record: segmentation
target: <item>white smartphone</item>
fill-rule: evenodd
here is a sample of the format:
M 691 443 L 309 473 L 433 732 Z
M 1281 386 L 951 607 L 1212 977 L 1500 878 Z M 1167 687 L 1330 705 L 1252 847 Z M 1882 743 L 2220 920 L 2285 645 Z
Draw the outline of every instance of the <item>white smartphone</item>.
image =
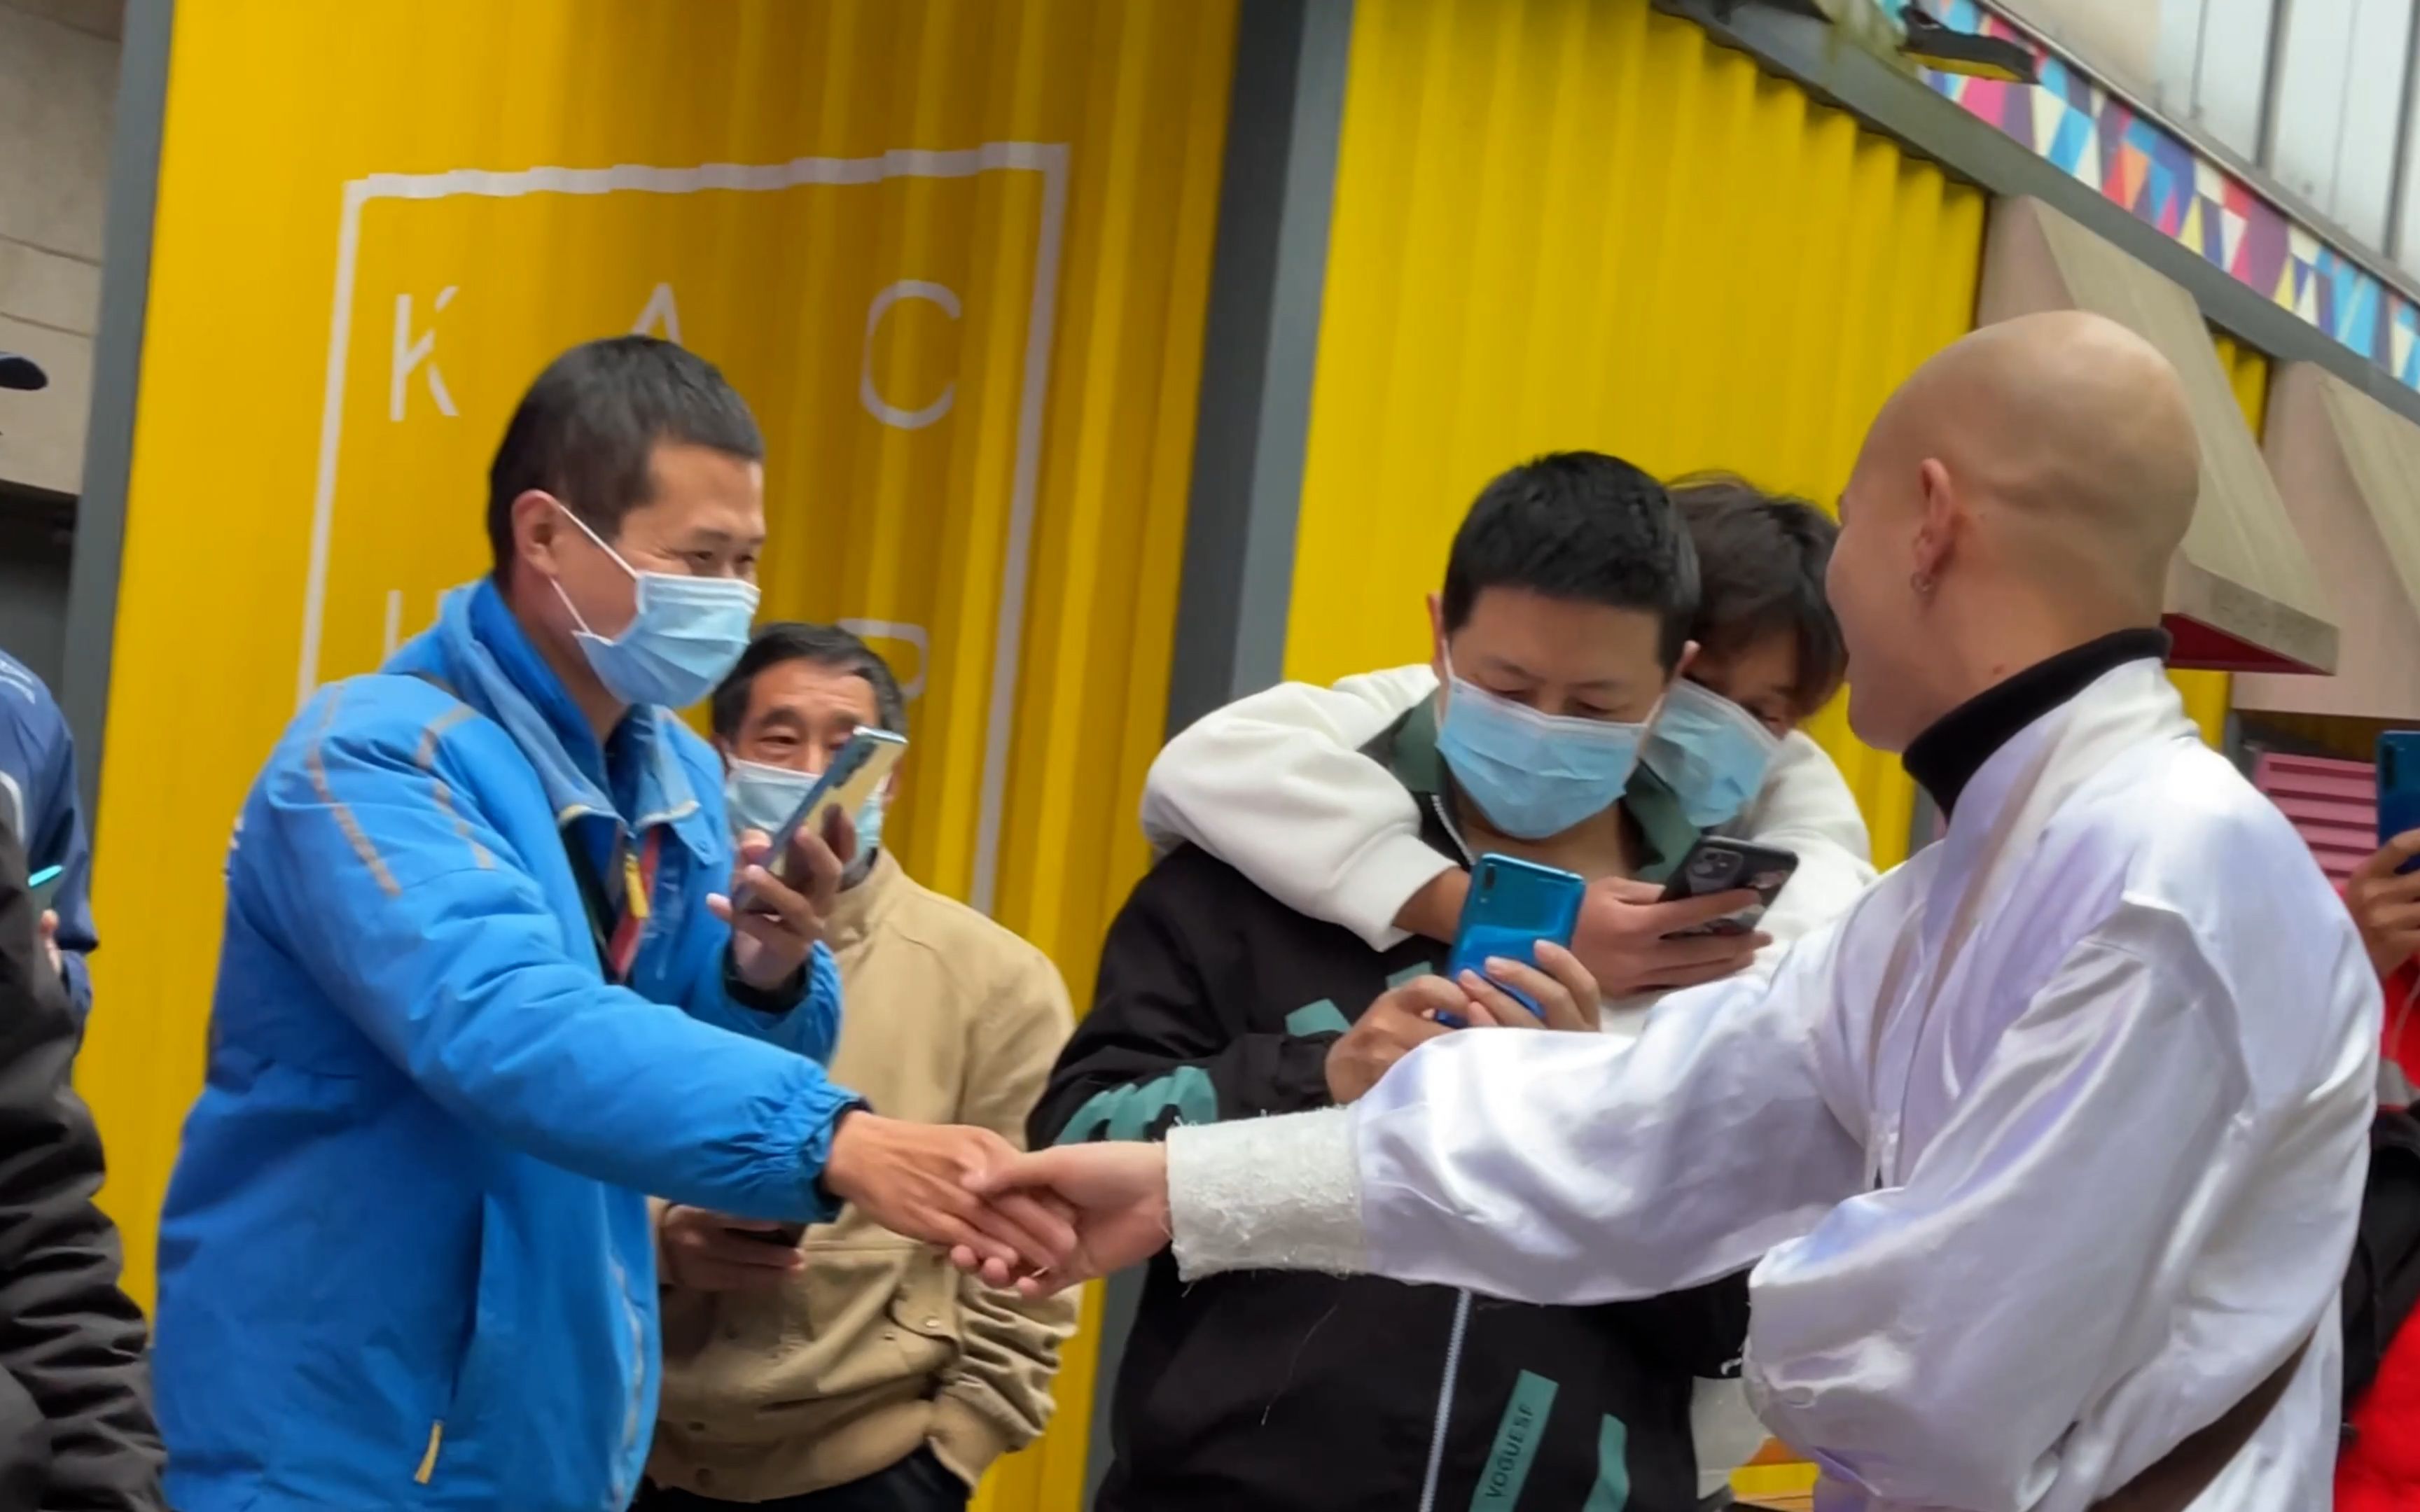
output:
M 861 726 L 830 761 L 824 772 L 775 836 L 767 867 L 776 878 L 787 883 L 786 866 L 791 841 L 803 825 L 809 833 L 819 834 L 834 810 L 855 815 L 892 772 L 908 744 L 902 734 Z

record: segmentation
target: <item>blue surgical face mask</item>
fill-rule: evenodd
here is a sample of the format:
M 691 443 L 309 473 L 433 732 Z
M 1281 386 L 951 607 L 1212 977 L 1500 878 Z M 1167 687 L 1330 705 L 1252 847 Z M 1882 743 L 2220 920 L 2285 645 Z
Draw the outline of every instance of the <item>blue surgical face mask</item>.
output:
M 1685 678 L 1672 687 L 1647 743 L 1643 759 L 1648 767 L 1673 788 L 1690 823 L 1702 830 L 1729 821 L 1745 811 L 1761 789 L 1781 740 L 1745 708 Z
M 700 701 L 728 671 L 747 647 L 759 596 L 754 585 L 737 578 L 708 578 L 635 569 L 560 501 L 556 506 L 636 581 L 635 609 L 629 625 L 612 639 L 595 633 L 556 579 L 553 586 L 579 626 L 575 639 L 605 688 L 625 703 L 682 708 Z
M 1613 806 L 1621 796 L 1638 758 L 1648 724 L 1551 716 L 1500 697 L 1457 677 L 1451 680 L 1437 747 L 1458 784 L 1498 831 L 1520 840 L 1543 840 L 1569 829 Z
M 770 835 L 777 833 L 815 783 L 817 774 L 733 759 L 726 778 L 725 792 L 728 825 L 735 834 L 752 829 Z
M 820 774 L 733 759 L 727 775 L 725 792 L 728 824 L 735 834 L 750 828 L 776 835 L 818 779 Z M 866 799 L 854 817 L 858 856 L 869 858 L 880 846 L 888 783 Z

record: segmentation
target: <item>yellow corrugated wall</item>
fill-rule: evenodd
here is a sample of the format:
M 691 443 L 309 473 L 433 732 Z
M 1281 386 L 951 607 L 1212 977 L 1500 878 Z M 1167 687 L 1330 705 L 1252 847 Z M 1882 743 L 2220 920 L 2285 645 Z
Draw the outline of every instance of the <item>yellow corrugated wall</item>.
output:
M 514 398 L 549 355 L 576 340 L 644 326 L 719 360 L 757 407 L 770 443 L 766 612 L 865 622 L 913 687 L 914 752 L 893 839 L 912 871 L 955 894 L 993 896 L 996 914 L 1051 950 L 1082 1002 L 1109 913 L 1146 860 L 1134 819 L 1141 777 L 1161 734 L 1233 31 L 1233 0 L 616 1 L 356 0 L 345 6 L 225 0 L 178 16 L 99 828 L 99 1005 L 79 1078 L 103 1120 L 133 1290 L 150 1294 L 155 1214 L 201 1067 L 229 829 L 246 784 L 308 682 L 363 671 L 432 615 L 437 590 L 484 570 L 484 467 Z M 1089 1336 L 1070 1351 L 1058 1428 L 986 1483 L 991 1512 L 1078 1504 L 1094 1360 Z
M 2213 330 L 2212 340 L 2245 421 L 2256 439 L 2263 434 L 2271 363 L 2267 355 L 2225 332 Z M 2170 676 L 2183 699 L 2187 713 L 2198 726 L 2207 743 L 2215 748 L 2224 748 L 2227 717 L 2231 710 L 2231 679 L 2226 672 L 2172 671 Z
M 1719 466 L 1831 504 L 1846 479 L 1865 427 L 1885 396 L 1919 361 L 1970 328 L 1984 215 L 1983 196 L 1640 0 L 1364 0 L 1357 8 L 1288 640 L 1287 674 L 1314 680 L 1428 656 L 1419 594 L 1438 584 L 1452 530 L 1481 484 L 1511 462 L 1549 448 L 1605 448 L 1662 474 Z M 1904 855 L 1914 792 L 1896 763 L 1855 743 L 1836 706 L 1815 723 L 1863 803 L 1882 863 Z

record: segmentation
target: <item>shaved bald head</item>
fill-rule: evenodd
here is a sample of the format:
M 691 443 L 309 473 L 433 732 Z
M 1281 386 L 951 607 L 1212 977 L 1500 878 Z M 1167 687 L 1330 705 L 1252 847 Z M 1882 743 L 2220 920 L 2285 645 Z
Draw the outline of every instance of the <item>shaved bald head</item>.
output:
M 1851 652 L 1852 721 L 1861 737 L 1885 749 L 1900 749 L 1936 717 L 2018 669 L 2113 630 L 2158 624 L 2170 563 L 2189 527 L 2198 489 L 2199 443 L 2180 377 L 2156 348 L 2120 325 L 2095 315 L 2065 312 L 2019 317 L 1974 332 L 1927 362 L 1887 402 L 1871 428 L 1843 501 L 1843 532 L 1832 563 L 1832 596 Z

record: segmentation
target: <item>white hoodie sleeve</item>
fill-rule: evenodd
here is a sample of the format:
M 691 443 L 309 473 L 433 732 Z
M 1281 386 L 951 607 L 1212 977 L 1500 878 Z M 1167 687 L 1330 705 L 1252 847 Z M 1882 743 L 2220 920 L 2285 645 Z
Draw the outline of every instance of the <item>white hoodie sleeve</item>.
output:
M 1289 908 L 1348 927 L 1375 949 L 1389 949 L 1406 936 L 1393 922 L 1407 899 L 1453 864 L 1420 840 L 1418 805 L 1384 769 L 1358 750 L 1436 688 L 1431 668 L 1412 666 L 1346 678 L 1331 688 L 1288 682 L 1206 715 L 1170 742 L 1149 772 L 1141 814 L 1146 834 L 1157 851 L 1189 841 L 1225 861 Z M 1875 879 L 1868 836 L 1857 803 L 1832 760 L 1807 735 L 1788 736 L 1754 805 L 1731 829 L 1739 838 L 1792 851 L 1801 864 L 1762 924 L 1776 941 L 1768 955 L 1841 914 Z
M 1753 805 L 1725 831 L 1747 841 L 1790 851 L 1799 857 L 1799 866 L 1760 924 L 1775 942 L 1764 954 L 1775 961 L 1793 941 L 1841 917 L 1876 879 L 1869 837 L 1856 801 L 1836 764 L 1823 748 L 1802 732 L 1787 736 Z
M 1145 832 L 1157 851 L 1188 841 L 1225 861 L 1287 907 L 1351 929 L 1375 949 L 1386 949 L 1407 936 L 1393 922 L 1407 899 L 1454 864 L 1420 840 L 1418 804 L 1392 776 L 1358 750 L 1436 689 L 1431 668 L 1415 666 L 1346 678 L 1330 689 L 1293 682 L 1266 689 L 1205 716 L 1168 743 L 1148 774 L 1142 811 Z

